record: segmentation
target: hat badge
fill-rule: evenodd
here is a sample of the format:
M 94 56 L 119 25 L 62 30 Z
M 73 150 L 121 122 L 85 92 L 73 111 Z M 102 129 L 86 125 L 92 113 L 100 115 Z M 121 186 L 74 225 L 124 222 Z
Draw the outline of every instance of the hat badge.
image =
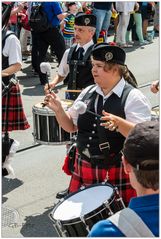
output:
M 109 61 L 113 58 L 113 54 L 111 52 L 107 52 L 105 55 L 106 62 L 107 61 Z
M 85 18 L 84 21 L 85 25 L 88 25 L 90 23 L 90 19 L 89 18 Z

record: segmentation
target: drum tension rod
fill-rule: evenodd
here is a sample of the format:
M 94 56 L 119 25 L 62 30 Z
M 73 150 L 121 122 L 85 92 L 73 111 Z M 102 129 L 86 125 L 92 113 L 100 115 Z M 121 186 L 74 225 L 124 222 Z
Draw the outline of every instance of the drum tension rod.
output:
M 114 214 L 111 209 L 109 205 L 109 201 L 107 200 L 103 202 L 103 203 L 108 210 L 109 210 L 108 215 L 110 216 Z
M 64 229 L 62 224 L 60 220 L 57 220 L 56 223 L 55 223 L 60 230 L 62 234 L 63 237 L 67 237 L 67 231 L 65 230 Z
M 89 233 L 90 231 L 89 225 L 85 222 L 85 220 L 83 216 L 82 217 L 81 215 L 80 219 L 84 224 L 86 227 L 86 229 Z

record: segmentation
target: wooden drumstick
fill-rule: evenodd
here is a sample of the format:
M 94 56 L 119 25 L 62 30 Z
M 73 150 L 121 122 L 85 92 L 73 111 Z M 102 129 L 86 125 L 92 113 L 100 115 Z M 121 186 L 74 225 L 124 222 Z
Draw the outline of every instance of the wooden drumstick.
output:
M 71 92 L 75 93 L 79 93 L 83 90 L 72 90 L 68 89 L 64 91 L 66 92 L 70 92 L 73 93 Z

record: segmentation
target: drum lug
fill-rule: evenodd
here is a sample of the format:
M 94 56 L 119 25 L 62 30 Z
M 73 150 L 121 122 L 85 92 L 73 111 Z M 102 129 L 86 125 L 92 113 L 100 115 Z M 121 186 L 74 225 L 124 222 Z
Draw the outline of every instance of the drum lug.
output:
M 86 228 L 86 229 L 88 232 L 89 233 L 90 232 L 90 228 L 89 227 L 86 223 L 84 217 L 82 217 L 84 216 L 80 217 L 80 219 L 84 224 Z
M 57 220 L 55 224 L 56 224 L 56 225 L 59 229 L 61 231 L 62 237 L 67 237 L 68 235 L 66 229 L 65 231 L 60 220 Z
M 117 187 L 115 187 L 115 191 L 118 197 L 116 200 L 116 201 L 120 201 L 125 209 L 125 207 L 126 207 L 123 201 L 122 197 L 120 197 L 119 192 Z
M 81 186 L 80 188 L 81 190 L 85 189 L 85 186 Z
M 110 216 L 114 214 L 111 209 L 109 205 L 109 203 L 107 199 L 106 201 L 103 202 L 105 203 L 103 203 L 105 207 L 109 210 L 108 215 Z

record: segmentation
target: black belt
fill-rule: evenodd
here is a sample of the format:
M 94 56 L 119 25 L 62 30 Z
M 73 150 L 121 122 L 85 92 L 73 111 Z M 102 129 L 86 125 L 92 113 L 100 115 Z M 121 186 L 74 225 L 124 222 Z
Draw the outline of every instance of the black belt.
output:
M 99 168 L 103 168 L 107 169 L 111 166 L 119 166 L 121 160 L 120 160 L 122 155 L 120 151 L 118 154 L 116 154 L 112 157 L 113 154 L 109 154 L 109 157 L 107 158 L 106 159 L 104 155 L 93 155 L 89 158 L 82 154 L 79 154 L 80 157 L 84 160 L 90 163 L 95 166 L 99 166 Z

